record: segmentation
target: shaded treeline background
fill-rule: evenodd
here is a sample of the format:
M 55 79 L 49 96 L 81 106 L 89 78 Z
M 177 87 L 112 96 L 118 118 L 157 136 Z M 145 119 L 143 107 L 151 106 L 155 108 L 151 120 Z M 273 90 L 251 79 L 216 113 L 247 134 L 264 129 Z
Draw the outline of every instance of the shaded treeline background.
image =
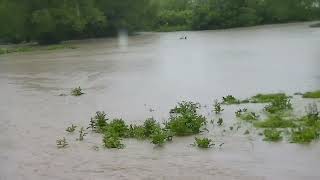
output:
M 320 18 L 320 0 L 0 0 L 0 41 L 16 43 L 34 41 L 44 44 L 51 43 L 56 43 L 64 40 L 75 39 L 110 36 L 115 35 L 119 30 L 124 29 L 130 32 L 139 31 L 151 31 L 198 30 L 227 28 L 249 26 L 262 24 L 292 22 L 299 21 L 316 20 Z

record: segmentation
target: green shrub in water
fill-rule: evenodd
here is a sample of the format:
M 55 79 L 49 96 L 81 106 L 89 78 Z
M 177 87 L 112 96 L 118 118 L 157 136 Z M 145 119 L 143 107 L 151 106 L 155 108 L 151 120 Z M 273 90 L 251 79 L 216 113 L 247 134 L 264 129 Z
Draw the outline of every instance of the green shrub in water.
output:
M 294 143 L 309 143 L 319 138 L 319 130 L 317 128 L 309 127 L 300 127 L 296 129 L 293 129 L 291 132 L 291 142 Z
M 258 122 L 255 122 L 254 125 L 255 127 L 264 128 L 289 128 L 296 127 L 296 125 L 293 120 L 289 119 L 285 119 L 285 118 L 278 115 L 270 115 L 266 120 Z
M 216 114 L 219 114 L 223 111 L 225 110 L 221 107 L 221 103 L 220 103 L 216 100 L 215 100 L 214 104 L 213 107 L 214 105 L 213 109 Z
M 92 119 L 91 117 L 90 123 L 88 128 L 91 128 L 93 131 L 102 132 L 107 125 L 108 118 L 107 120 L 106 116 L 106 113 L 103 111 L 97 111 L 95 116 Z
M 145 130 L 144 126 L 130 125 L 129 130 L 129 137 L 139 139 L 144 139 L 148 138 L 146 136 L 146 128 Z
M 71 90 L 71 95 L 74 96 L 80 96 L 84 94 L 81 88 L 82 87 L 78 87 Z
M 213 141 L 212 139 L 206 138 L 197 138 L 196 136 L 194 145 L 200 148 L 212 148 L 210 147 L 214 146 Z
M 113 136 L 124 137 L 129 137 L 129 129 L 124 120 L 120 119 L 113 119 L 110 123 L 106 124 L 103 131 L 104 131 L 104 134 L 108 134 Z
M 275 129 L 265 129 L 263 133 L 265 137 L 264 140 L 265 141 L 278 141 L 282 140 L 281 133 L 282 132 Z
M 255 103 L 270 103 L 275 100 L 281 98 L 290 98 L 284 93 L 273 93 L 269 94 L 258 94 L 250 98 L 250 102 Z
M 124 148 L 124 144 L 121 143 L 121 139 L 122 140 L 119 136 L 113 135 L 111 135 L 105 134 L 103 138 L 103 141 L 104 147 L 111 149 L 120 149 Z
M 227 95 L 226 97 L 222 97 L 222 104 L 230 105 L 233 104 L 240 104 L 241 102 L 241 101 L 237 99 L 233 96 L 231 95 Z
M 303 94 L 303 98 L 320 98 L 320 90 L 316 90 L 318 91 L 308 92 L 307 92 Z
M 243 113 L 237 114 L 237 117 L 242 120 L 249 122 L 254 122 L 258 120 L 259 120 L 259 118 L 260 116 L 254 112 L 245 112 Z
M 147 119 L 146 119 L 143 126 L 144 126 L 145 130 L 145 137 L 150 137 L 150 135 L 154 133 L 154 131 L 158 130 L 159 128 L 160 130 L 160 124 L 156 122 L 157 121 L 153 118 L 149 118 Z
M 157 128 L 157 130 L 156 128 L 150 136 L 151 138 L 151 143 L 152 143 L 159 146 L 164 144 L 166 141 L 168 136 L 167 136 L 166 132 L 159 128 Z
M 206 124 L 206 118 L 203 116 L 198 114 L 197 111 L 199 109 L 199 105 L 195 103 L 189 102 L 181 102 L 175 108 L 170 111 L 171 112 L 169 120 L 166 128 L 170 129 L 175 135 L 182 136 L 187 135 L 196 134 L 200 132 L 202 127 Z
M 64 136 L 62 139 L 60 139 L 56 140 L 56 143 L 58 148 L 64 148 L 68 146 L 68 144 Z
M 264 110 L 270 113 L 284 112 L 285 111 L 292 110 L 292 105 L 289 98 L 287 97 L 280 97 L 273 99 L 269 105 L 265 106 Z
M 66 131 L 70 133 L 74 132 L 77 126 L 76 126 L 72 124 L 70 127 L 67 127 Z

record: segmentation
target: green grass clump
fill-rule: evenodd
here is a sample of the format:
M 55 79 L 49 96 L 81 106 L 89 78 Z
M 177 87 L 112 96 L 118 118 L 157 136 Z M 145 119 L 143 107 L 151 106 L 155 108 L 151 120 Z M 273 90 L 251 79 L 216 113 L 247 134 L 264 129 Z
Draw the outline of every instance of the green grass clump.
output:
M 265 107 L 264 109 L 266 112 L 273 113 L 285 112 L 286 111 L 294 109 L 292 107 L 291 101 L 290 103 L 290 99 L 289 97 L 281 96 L 283 97 L 278 97 L 272 100 L 271 103 L 266 106 Z
M 282 140 L 281 131 L 279 131 L 275 129 L 265 129 L 263 133 L 265 137 L 264 140 L 265 141 L 278 141 Z
M 286 118 L 279 116 L 281 115 L 270 115 L 267 119 L 263 121 L 257 122 L 254 123 L 254 126 L 260 128 L 289 128 L 296 127 L 296 125 L 293 120 L 289 119 L 284 119 Z
M 206 118 L 203 116 L 198 114 L 197 111 L 200 107 L 200 105 L 195 103 L 182 101 L 184 102 L 179 103 L 175 108 L 170 111 L 171 112 L 169 120 L 166 128 L 171 130 L 174 134 L 178 136 L 182 136 L 200 133 L 201 129 L 206 123 Z
M 305 98 L 320 98 L 320 90 L 316 90 L 318 91 L 308 92 L 304 93 L 302 97 Z
M 297 129 L 293 129 L 291 132 L 291 142 L 294 143 L 309 143 L 319 138 L 319 129 L 312 127 L 301 127 Z
M 195 140 L 194 145 L 200 148 L 212 148 L 210 147 L 214 146 L 213 141 L 212 139 L 206 138 L 197 138 L 196 136 Z
M 56 143 L 58 148 L 64 148 L 68 146 L 68 144 L 64 136 L 62 139 L 60 139 L 56 140 Z
M 121 139 L 122 140 L 119 136 L 113 135 L 111 135 L 105 134 L 103 138 L 103 143 L 104 147 L 108 148 L 109 149 L 122 149 L 124 148 L 124 144 L 121 143 Z
M 67 127 L 66 131 L 70 133 L 74 132 L 77 126 L 76 126 L 72 124 L 70 127 Z
M 258 94 L 250 98 L 250 102 L 253 103 L 270 103 L 275 100 L 281 98 L 290 98 L 284 93 L 273 93 L 269 94 Z
M 71 95 L 74 96 L 80 96 L 84 94 L 81 88 L 82 87 L 78 87 L 71 90 Z

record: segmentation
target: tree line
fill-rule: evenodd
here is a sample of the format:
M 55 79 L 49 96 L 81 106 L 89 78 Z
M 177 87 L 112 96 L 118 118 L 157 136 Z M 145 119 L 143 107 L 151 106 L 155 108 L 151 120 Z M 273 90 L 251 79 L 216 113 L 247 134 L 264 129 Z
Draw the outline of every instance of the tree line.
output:
M 35 41 L 41 44 L 56 43 L 60 42 L 64 40 L 111 36 L 116 34 L 120 29 L 124 29 L 130 32 L 141 31 L 139 30 L 150 31 L 198 30 L 211 29 L 216 29 L 249 26 L 262 24 L 314 20 L 320 18 L 320 0 L 0 0 L 0 41 L 15 43 Z

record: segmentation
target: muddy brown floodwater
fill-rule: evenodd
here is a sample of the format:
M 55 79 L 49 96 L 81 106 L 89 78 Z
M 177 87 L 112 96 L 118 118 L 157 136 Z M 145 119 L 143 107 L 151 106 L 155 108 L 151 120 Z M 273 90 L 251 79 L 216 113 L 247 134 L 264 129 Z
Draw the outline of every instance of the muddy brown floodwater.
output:
M 285 141 L 278 143 L 268 143 L 263 141 L 261 137 L 254 135 L 242 135 L 246 128 L 242 128 L 237 132 L 222 131 L 237 121 L 233 115 L 238 106 L 225 107 L 223 114 L 226 123 L 221 129 L 208 124 L 210 132 L 204 135 L 226 144 L 219 149 L 200 150 L 189 145 L 194 142 L 194 137 L 175 138 L 173 142 L 161 148 L 155 148 L 147 141 L 125 140 L 126 149 L 120 150 L 110 150 L 102 148 L 101 136 L 90 132 L 83 142 L 76 141 L 77 133 L 69 136 L 64 129 L 72 123 L 86 127 L 90 119 L 96 111 L 103 110 L 111 117 L 123 118 L 128 122 L 140 123 L 148 117 L 153 116 L 161 122 L 167 118 L 169 109 L 182 100 L 191 100 L 209 106 L 201 110 L 211 118 L 210 109 L 214 99 L 230 94 L 240 98 L 245 98 L 259 93 L 276 92 L 285 92 L 289 94 L 311 90 L 320 89 L 320 28 L 308 28 L 309 23 L 274 25 L 216 31 L 157 33 L 146 33 L 131 37 L 126 41 L 125 37 L 119 40 L 115 38 L 71 42 L 79 49 L 48 51 L 40 51 L 0 56 L 0 180 L 60 180 L 137 179 L 209 179 L 228 180 L 232 179 L 249 180 L 320 180 L 320 143 L 316 142 L 309 145 L 290 144 Z M 303 100 L 295 95 L 293 102 L 297 114 L 303 114 L 306 103 L 315 102 L 319 104 L 319 100 Z M 86 94 L 80 97 L 67 96 L 63 97 L 57 96 L 62 93 L 69 93 L 71 88 L 81 86 Z M 70 147 L 58 150 L 55 143 L 57 138 L 66 136 Z M 240 105 L 260 112 L 262 105 Z M 183 35 L 188 36 L 188 40 L 178 40 Z M 150 107 L 156 111 L 150 112 Z M 99 146 L 98 151 L 93 148 Z

